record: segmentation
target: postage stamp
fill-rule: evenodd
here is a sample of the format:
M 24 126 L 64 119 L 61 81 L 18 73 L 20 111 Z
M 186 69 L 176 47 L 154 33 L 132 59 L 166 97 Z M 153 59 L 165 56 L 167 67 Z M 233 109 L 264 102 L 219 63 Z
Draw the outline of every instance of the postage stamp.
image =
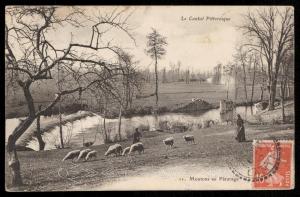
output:
M 288 189 L 293 188 L 293 180 L 291 179 L 292 175 L 293 159 L 293 141 L 283 140 L 276 141 L 270 140 L 261 140 L 253 142 L 253 189 Z
M 212 6 L 136 5 L 85 5 L 6 5 L 5 10 L 5 63 L 5 72 L 0 73 L 5 77 L 5 158 L 5 185 L 7 191 L 88 191 L 227 190 L 289 190 L 294 187 L 295 172 L 294 153 L 295 126 L 294 91 L 295 57 L 294 6 L 287 5 L 232 6 L 216 5 Z

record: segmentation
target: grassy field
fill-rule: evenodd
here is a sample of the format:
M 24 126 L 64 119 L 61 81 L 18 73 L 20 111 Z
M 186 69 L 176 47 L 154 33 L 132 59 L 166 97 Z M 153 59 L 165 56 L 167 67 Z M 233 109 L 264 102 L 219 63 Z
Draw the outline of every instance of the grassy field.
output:
M 148 132 L 144 133 L 142 140 L 145 147 L 145 153 L 140 155 L 138 154 L 127 157 L 105 157 L 104 154 L 110 144 L 91 147 L 99 152 L 96 160 L 87 162 L 79 162 L 73 165 L 69 160 L 63 163 L 61 160 L 71 149 L 33 152 L 19 152 L 19 157 L 21 164 L 22 176 L 26 185 L 17 189 L 23 191 L 70 190 L 74 188 L 86 190 L 93 188 L 100 188 L 105 183 L 114 181 L 122 177 L 137 175 L 142 175 L 150 170 L 161 169 L 166 166 L 174 164 L 179 165 L 184 164 L 203 163 L 208 163 L 216 167 L 220 166 L 224 166 L 226 160 L 231 159 L 232 162 L 252 161 L 252 139 L 269 139 L 272 137 L 277 137 L 281 139 L 294 139 L 293 125 L 279 125 L 275 126 L 269 125 L 260 126 L 246 125 L 246 135 L 247 141 L 243 143 L 238 143 L 233 139 L 234 126 L 213 126 L 213 127 L 190 132 L 172 134 L 168 133 Z M 175 142 L 174 147 L 168 151 L 161 140 L 173 135 Z M 181 137 L 185 134 L 193 134 L 195 137 L 196 145 L 187 145 Z M 6 183 L 10 183 L 10 178 L 6 160 L 5 171 L 5 177 Z M 119 143 L 124 147 L 129 145 L 132 141 L 127 141 Z M 14 190 L 17 188 L 10 188 L 6 185 L 8 189 Z
M 182 82 L 176 82 L 174 83 L 168 83 L 160 84 L 159 89 L 159 106 L 165 106 L 171 108 L 177 105 L 187 104 L 187 103 L 191 102 L 192 98 L 198 98 L 203 99 L 208 102 L 216 106 L 219 106 L 219 100 L 226 99 L 227 95 L 227 87 L 224 85 L 218 85 L 207 83 L 203 83 L 199 84 L 199 82 L 193 82 L 189 84 Z M 155 97 L 148 97 L 150 98 L 136 99 L 135 101 L 135 105 L 139 105 L 143 106 L 150 105 L 154 105 L 155 101 Z M 240 87 L 237 94 L 237 103 L 245 102 L 244 89 Z M 154 84 L 147 84 L 144 89 L 144 94 L 146 95 L 154 92 L 154 88 L 155 88 Z M 260 87 L 255 85 L 253 100 L 256 101 L 260 99 Z M 247 86 L 248 101 L 250 101 L 251 90 L 251 86 Z M 234 91 L 230 90 L 228 95 L 230 99 L 234 100 Z M 267 98 L 267 92 L 265 92 L 265 98 Z
M 153 132 L 144 132 L 142 140 L 145 148 L 145 153 L 141 155 L 137 154 L 127 157 L 115 157 L 113 156 L 105 157 L 104 153 L 111 144 L 105 144 L 91 147 L 99 152 L 95 161 L 72 163 L 69 161 L 63 162 L 60 160 L 72 149 L 62 149 L 34 152 L 36 151 L 19 151 L 18 154 L 21 165 L 21 169 L 22 175 L 25 185 L 19 188 L 10 188 L 9 184 L 11 179 L 7 162 L 7 154 L 5 158 L 5 177 L 6 187 L 8 190 L 29 191 L 64 190 L 80 190 L 101 189 L 103 186 L 123 178 L 134 176 L 147 176 L 147 173 L 155 172 L 160 169 L 167 169 L 175 164 L 177 166 L 184 165 L 188 166 L 197 165 L 208 165 L 217 168 L 226 166 L 226 161 L 229 160 L 234 163 L 245 162 L 252 163 L 252 139 L 259 139 L 294 139 L 294 124 L 252 124 L 245 123 L 247 141 L 243 143 L 237 143 L 234 139 L 235 126 L 227 125 L 214 125 L 210 128 L 201 129 L 197 129 L 183 133 Z M 167 150 L 162 140 L 170 136 L 174 136 L 175 142 L 173 149 Z M 188 145 L 183 141 L 182 135 L 190 134 L 194 135 L 196 144 L 194 145 Z M 282 109 L 278 108 L 271 113 L 267 111 L 259 114 L 261 116 L 280 115 Z M 286 104 L 287 112 L 293 114 L 294 104 L 292 102 Z M 130 145 L 133 139 L 129 139 L 120 143 L 124 148 Z
M 159 85 L 159 107 L 164 107 L 169 110 L 174 109 L 183 105 L 190 103 L 192 98 L 198 98 L 203 99 L 208 102 L 214 105 L 214 106 L 218 106 L 221 99 L 225 99 L 227 96 L 227 87 L 224 85 L 214 85 L 216 84 L 194 82 L 187 84 L 183 82 L 176 82 L 172 83 L 164 83 Z M 23 93 L 19 91 L 16 98 L 7 97 L 5 104 L 5 113 L 6 117 L 16 117 L 25 116 L 28 110 L 22 94 Z M 41 86 L 34 88 L 33 96 L 36 102 L 40 102 L 50 100 L 56 88 L 47 88 L 52 86 L 51 85 L 46 88 L 42 88 L 42 84 Z M 134 98 L 133 103 L 133 109 L 138 107 L 142 108 L 154 106 L 155 102 L 155 96 L 139 99 Z M 239 86 L 237 96 L 237 103 L 241 103 L 246 101 L 245 98 L 244 89 Z M 154 84 L 145 84 L 142 94 L 147 95 L 154 93 Z M 255 85 L 253 100 L 257 102 L 260 98 L 260 87 Z M 247 86 L 248 101 L 250 101 L 251 90 L 251 86 Z M 234 94 L 233 90 L 229 90 L 229 99 L 234 99 Z M 114 106 L 110 106 L 109 108 L 115 111 L 118 115 L 118 108 Z M 95 104 L 90 104 L 90 107 L 94 108 L 94 111 L 98 110 L 95 106 Z M 265 91 L 264 98 L 267 99 L 268 95 L 267 91 Z M 93 98 L 87 97 L 89 102 L 93 102 Z M 45 105 L 48 103 L 42 103 Z M 64 103 L 67 104 L 68 102 Z

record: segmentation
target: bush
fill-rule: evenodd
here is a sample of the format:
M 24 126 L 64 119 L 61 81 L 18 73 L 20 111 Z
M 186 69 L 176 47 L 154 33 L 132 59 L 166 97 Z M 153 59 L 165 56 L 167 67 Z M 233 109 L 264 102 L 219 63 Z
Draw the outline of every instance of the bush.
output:
M 158 112 L 161 113 L 165 113 L 171 111 L 165 106 L 163 107 L 159 107 Z
M 171 124 L 171 130 L 173 130 L 173 132 L 183 132 L 187 131 L 191 129 L 191 125 L 190 125 L 186 123 L 175 121 L 177 122 L 173 122 L 169 123 Z
M 119 141 L 119 137 L 118 134 L 115 134 L 113 141 L 114 142 L 118 142 Z
M 138 127 L 140 131 L 149 131 L 150 129 L 150 128 L 149 124 L 145 125 L 147 124 L 140 124 Z
M 159 126 L 159 128 L 163 130 L 171 130 L 171 126 L 169 121 L 163 121 L 159 120 L 159 124 L 158 122 Z
M 276 119 L 273 118 L 271 122 L 273 125 L 280 124 L 282 122 L 280 120 Z

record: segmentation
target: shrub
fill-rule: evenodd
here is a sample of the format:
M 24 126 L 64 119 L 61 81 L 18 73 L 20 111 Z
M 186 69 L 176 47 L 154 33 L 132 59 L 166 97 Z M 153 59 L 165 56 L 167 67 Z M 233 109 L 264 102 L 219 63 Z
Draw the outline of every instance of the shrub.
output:
M 165 120 L 166 121 L 163 121 L 159 120 L 159 124 L 158 122 L 159 126 L 159 128 L 163 130 L 171 130 L 171 127 L 170 122 Z
M 171 124 L 171 129 L 175 132 L 184 132 L 190 129 L 188 124 L 186 123 L 181 122 L 177 121 L 169 123 Z
M 159 107 L 158 112 L 161 113 L 165 113 L 171 111 L 165 106 L 161 107 Z
M 140 124 L 138 127 L 140 131 L 149 131 L 150 129 L 149 123 L 147 124 Z

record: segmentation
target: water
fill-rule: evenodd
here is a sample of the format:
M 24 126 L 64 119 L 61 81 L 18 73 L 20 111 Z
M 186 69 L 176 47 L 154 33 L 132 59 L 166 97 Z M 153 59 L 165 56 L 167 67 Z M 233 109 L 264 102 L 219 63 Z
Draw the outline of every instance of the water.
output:
M 79 120 L 63 125 L 63 137 L 65 143 L 73 148 L 78 147 L 82 147 L 83 138 L 84 136 L 85 142 L 92 141 L 96 138 L 94 145 L 99 145 L 104 143 L 102 131 L 103 131 L 103 118 L 97 114 L 93 114 L 93 116 L 88 116 Z M 163 121 L 189 123 L 199 123 L 205 120 L 213 120 L 216 122 L 220 122 L 220 113 L 219 109 L 211 109 L 206 112 L 198 114 L 170 113 L 163 114 L 159 116 L 159 120 Z M 126 138 L 127 134 L 132 134 L 135 128 L 142 125 L 151 127 L 150 129 L 155 127 L 155 119 L 153 115 L 146 115 L 144 116 L 136 116 L 129 118 L 122 118 L 122 123 L 121 130 L 122 138 Z M 56 127 L 48 132 L 42 134 L 42 138 L 46 143 L 45 150 L 56 149 L 56 145 L 60 145 L 59 130 L 59 126 Z M 257 110 L 254 108 L 241 106 L 237 108 L 233 115 L 240 114 L 242 118 L 246 120 L 248 116 L 255 114 Z M 118 119 L 106 119 L 106 128 L 111 131 L 110 135 L 112 139 L 117 135 L 118 127 Z M 11 119 L 6 119 L 6 142 L 9 135 L 19 124 L 21 118 L 15 118 Z M 34 150 L 38 150 L 39 146 L 37 140 L 34 136 L 33 139 L 28 142 L 26 146 Z M 41 116 L 41 124 L 46 124 L 55 120 L 57 121 L 58 116 L 46 117 Z M 67 117 L 64 115 L 63 119 Z M 33 127 L 34 123 L 29 129 Z

